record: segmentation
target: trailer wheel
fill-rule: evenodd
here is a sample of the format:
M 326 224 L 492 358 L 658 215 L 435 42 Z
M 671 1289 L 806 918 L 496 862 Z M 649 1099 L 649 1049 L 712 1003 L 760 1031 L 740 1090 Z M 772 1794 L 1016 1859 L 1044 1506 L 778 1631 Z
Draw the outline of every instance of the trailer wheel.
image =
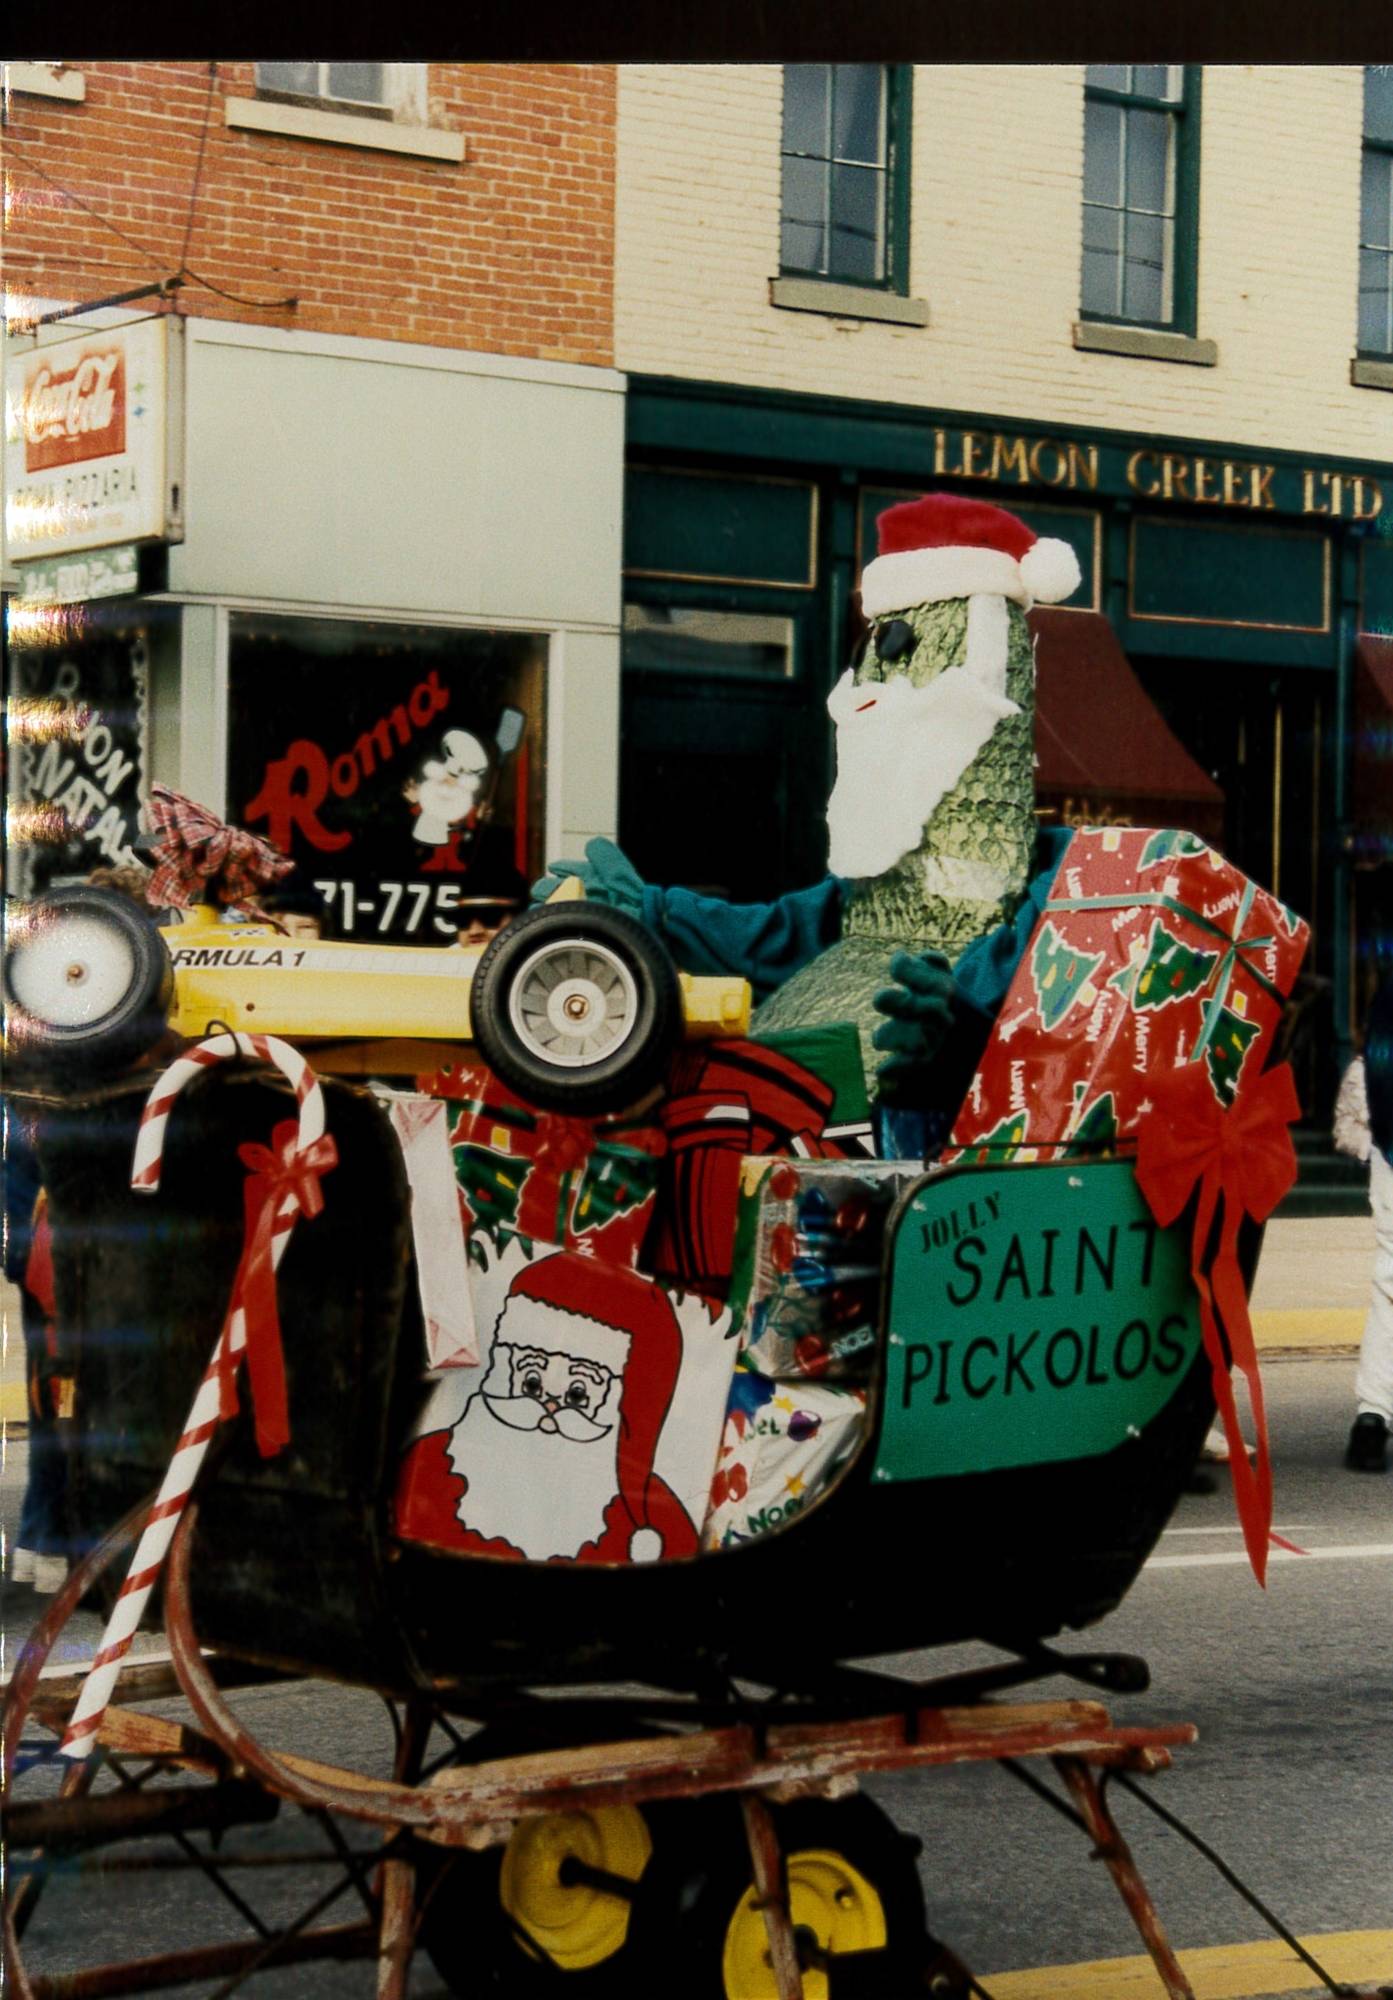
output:
M 545 2000 L 546 1995 L 565 1995 L 567 2000 L 622 2000 L 651 1991 L 646 1983 L 629 1980 L 631 1897 L 594 1881 L 591 1873 L 638 1885 L 653 1851 L 644 1815 L 632 1805 L 620 1804 L 591 1810 L 527 1817 L 518 1822 L 505 1848 L 478 1854 L 461 1852 L 437 1864 L 434 1856 L 424 1863 L 420 1940 L 439 1975 L 454 1994 L 508 1996 L 508 2000 Z
M 502 1081 L 538 1107 L 582 1114 L 624 1109 L 658 1082 L 681 1030 L 681 1000 L 676 971 L 663 945 L 644 925 L 622 912 L 596 904 L 569 903 L 535 908 L 506 926 L 488 947 L 478 965 L 470 995 L 471 1033 L 486 1060 Z
M 800 1947 L 804 2000 L 827 2000 L 830 1979 L 818 1960 L 824 1955 L 867 1952 L 884 1953 L 849 1990 L 874 1994 L 918 1990 L 913 1969 L 925 1966 L 936 1948 L 927 1937 L 915 1842 L 903 1835 L 874 1803 L 860 1796 L 837 1802 L 803 1802 L 772 1808 L 787 1871 L 791 1918 Z M 670 1940 L 668 1994 L 678 2000 L 778 2000 L 741 1814 L 732 1806 L 721 1811 L 719 1828 L 708 1818 L 692 1829 L 701 1838 L 661 1845 L 635 1907 L 632 1948 L 641 1958 Z
M 126 896 L 90 886 L 77 886 L 53 892 L 18 911 L 8 922 L 4 968 L 7 1057 L 18 1069 L 36 1074 L 58 1072 L 84 1077 L 120 1069 L 153 1046 L 163 1031 L 174 978 L 168 951 L 152 919 Z

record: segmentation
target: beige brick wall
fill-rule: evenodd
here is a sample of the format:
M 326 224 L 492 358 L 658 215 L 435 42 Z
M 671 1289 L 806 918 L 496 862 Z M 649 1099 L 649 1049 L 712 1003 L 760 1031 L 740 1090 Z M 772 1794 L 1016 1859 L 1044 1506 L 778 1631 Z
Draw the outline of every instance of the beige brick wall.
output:
M 1208 368 L 1082 352 L 1071 345 L 1079 291 L 1083 104 L 1080 66 L 920 66 L 915 70 L 910 293 L 929 302 L 930 326 L 909 328 L 781 310 L 767 302 L 778 259 L 781 72 L 776 66 L 623 66 L 619 80 L 616 240 L 616 364 L 625 369 L 1010 417 L 1393 460 L 1393 394 L 1352 387 L 1348 376 L 1355 343 L 1362 73 L 1356 66 L 1210 66 L 1204 70 L 1198 336 L 1218 342 L 1218 366 Z

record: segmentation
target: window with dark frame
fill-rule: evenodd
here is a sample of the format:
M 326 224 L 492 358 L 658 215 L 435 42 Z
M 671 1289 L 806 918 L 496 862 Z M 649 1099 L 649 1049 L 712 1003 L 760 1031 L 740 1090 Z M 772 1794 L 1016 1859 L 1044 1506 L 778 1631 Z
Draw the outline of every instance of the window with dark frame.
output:
M 1393 358 L 1393 65 L 1374 65 L 1364 69 L 1364 94 L 1357 350 L 1360 356 L 1381 359 Z
M 847 64 L 785 64 L 783 72 L 782 181 L 780 267 L 782 274 L 907 293 L 909 65 Z
M 1081 317 L 1194 334 L 1198 223 L 1199 70 L 1193 65 L 1113 64 L 1086 67 Z

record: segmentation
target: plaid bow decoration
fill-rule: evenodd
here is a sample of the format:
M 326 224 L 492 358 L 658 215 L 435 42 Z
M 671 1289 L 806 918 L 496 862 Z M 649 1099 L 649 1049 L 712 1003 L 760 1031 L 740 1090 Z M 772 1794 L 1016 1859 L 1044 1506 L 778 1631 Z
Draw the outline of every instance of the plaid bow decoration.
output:
M 161 783 L 152 785 L 146 811 L 156 865 L 146 894 L 152 905 L 186 908 L 201 900 L 205 887 L 212 883 L 223 906 L 238 905 L 256 917 L 266 917 L 254 897 L 293 869 L 293 863 L 265 841 L 241 829 L 227 826 L 207 809 Z

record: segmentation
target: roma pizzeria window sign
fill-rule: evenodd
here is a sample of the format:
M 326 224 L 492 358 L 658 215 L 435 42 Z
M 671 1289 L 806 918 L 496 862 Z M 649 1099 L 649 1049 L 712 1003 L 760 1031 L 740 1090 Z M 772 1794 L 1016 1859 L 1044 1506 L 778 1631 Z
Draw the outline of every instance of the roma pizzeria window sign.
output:
M 229 815 L 288 854 L 325 897 L 331 935 L 449 945 L 457 936 L 463 903 L 495 894 L 511 870 L 530 880 L 542 871 L 545 639 L 535 634 L 234 614 L 229 655 Z

